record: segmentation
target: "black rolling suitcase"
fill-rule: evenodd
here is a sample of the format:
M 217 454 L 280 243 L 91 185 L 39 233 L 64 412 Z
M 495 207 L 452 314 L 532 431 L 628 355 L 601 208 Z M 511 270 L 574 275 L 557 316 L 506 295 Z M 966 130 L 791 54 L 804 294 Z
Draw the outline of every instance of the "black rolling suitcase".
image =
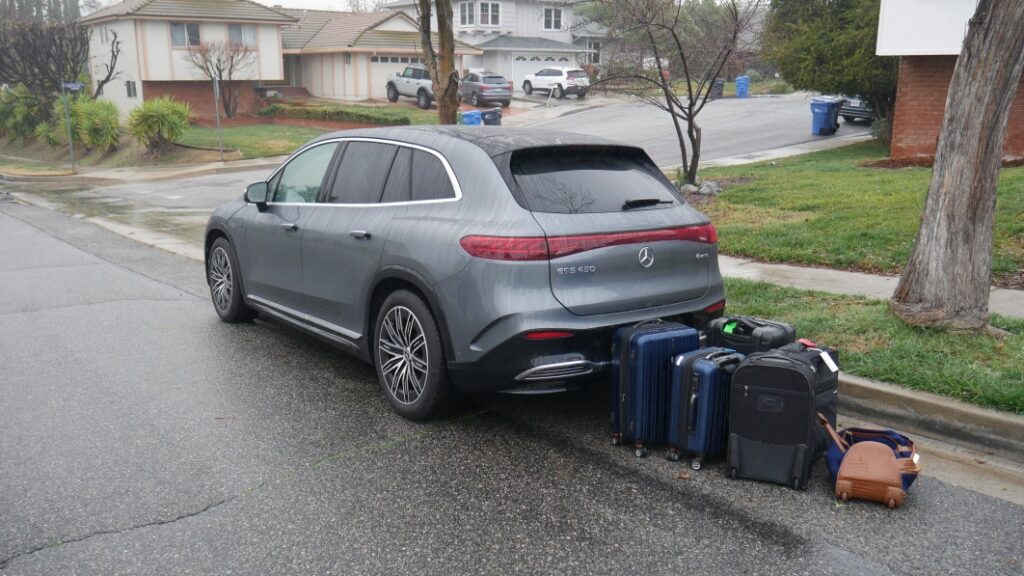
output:
M 823 350 L 804 341 L 768 352 L 749 355 L 736 369 L 731 380 L 727 472 L 732 478 L 745 478 L 778 483 L 802 489 L 806 486 L 811 466 L 827 445 L 823 429 L 816 419 L 816 413 L 821 412 L 834 427 L 838 399 L 838 356 L 833 348 Z
M 611 422 L 614 444 L 629 442 L 635 447 L 637 457 L 647 456 L 647 446 L 664 443 L 667 429 L 668 407 L 672 369 L 672 357 L 699 348 L 699 334 L 697 330 L 682 324 L 667 322 L 655 322 L 620 328 L 613 335 L 612 355 Z
M 785 323 L 746 316 L 730 316 L 712 320 L 708 326 L 708 346 L 712 346 L 729 348 L 745 354 L 768 351 L 794 342 L 796 334 L 795 329 L 790 325 Z

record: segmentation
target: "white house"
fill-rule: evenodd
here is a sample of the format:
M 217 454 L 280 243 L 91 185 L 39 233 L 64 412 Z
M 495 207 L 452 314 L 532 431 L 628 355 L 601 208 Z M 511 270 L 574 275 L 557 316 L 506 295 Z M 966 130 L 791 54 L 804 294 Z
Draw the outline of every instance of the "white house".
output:
M 524 77 L 542 68 L 552 66 L 577 66 L 587 62 L 600 63 L 605 30 L 593 24 L 582 24 L 576 17 L 572 3 L 566 2 L 535 0 L 489 0 L 453 2 L 453 16 L 456 39 L 481 49 L 482 55 L 464 58 L 464 69 L 484 69 L 501 74 L 520 88 Z M 395 0 L 387 5 L 417 17 L 417 3 L 413 0 Z
M 249 0 L 126 0 L 81 18 L 81 22 L 92 29 L 90 52 L 93 82 L 103 75 L 103 66 L 107 60 L 115 33 L 120 45 L 116 79 L 104 87 L 102 97 L 114 101 L 125 115 L 145 99 L 166 95 L 190 102 L 195 116 L 212 116 L 214 109 L 212 86 L 186 58 L 186 50 L 205 42 L 225 42 L 242 44 L 253 48 L 257 54 L 253 64 L 235 77 L 244 82 L 239 112 L 250 112 L 255 102 L 254 83 L 284 80 L 282 53 L 281 27 L 296 21 L 291 16 Z

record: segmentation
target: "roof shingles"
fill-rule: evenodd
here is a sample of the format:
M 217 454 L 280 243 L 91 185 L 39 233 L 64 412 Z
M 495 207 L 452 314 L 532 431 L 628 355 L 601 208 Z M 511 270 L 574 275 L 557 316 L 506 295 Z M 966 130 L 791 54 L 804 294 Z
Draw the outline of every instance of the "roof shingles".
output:
M 292 17 L 251 0 L 126 0 L 118 4 L 105 8 L 81 18 L 82 23 L 89 23 L 109 18 L 126 17 L 190 18 L 209 20 L 238 20 L 289 23 L 295 21 Z

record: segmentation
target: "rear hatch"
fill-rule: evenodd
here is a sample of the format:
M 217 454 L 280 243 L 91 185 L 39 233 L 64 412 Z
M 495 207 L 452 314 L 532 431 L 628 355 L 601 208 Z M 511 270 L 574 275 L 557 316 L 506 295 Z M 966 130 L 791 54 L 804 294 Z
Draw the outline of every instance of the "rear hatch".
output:
M 546 234 L 550 261 L 551 290 L 558 301 L 575 315 L 591 315 L 658 307 L 698 299 L 708 292 L 713 258 L 717 258 L 715 231 L 704 215 L 690 207 L 642 150 L 628 147 L 564 147 L 529 148 L 512 153 L 508 167 L 516 186 L 517 199 L 529 209 Z

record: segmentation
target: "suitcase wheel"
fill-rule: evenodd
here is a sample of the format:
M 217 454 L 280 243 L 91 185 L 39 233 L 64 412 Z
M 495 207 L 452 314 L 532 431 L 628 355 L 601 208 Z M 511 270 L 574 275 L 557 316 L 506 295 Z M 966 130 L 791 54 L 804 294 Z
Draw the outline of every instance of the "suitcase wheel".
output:
M 895 499 L 891 498 L 890 498 L 887 503 L 888 508 L 893 509 L 896 507 Z
M 635 448 L 634 454 L 638 458 L 645 458 L 648 454 L 648 449 L 643 446 L 639 446 Z
M 847 492 L 844 491 L 839 494 L 839 498 L 844 502 L 848 501 L 849 496 Z
M 737 468 L 733 467 L 731 467 L 729 473 L 730 478 L 734 480 L 737 478 Z
M 800 478 L 798 477 L 794 477 L 793 482 L 792 484 L 793 488 L 798 490 L 802 489 L 801 484 Z
M 677 462 L 680 460 L 680 456 L 679 452 L 673 449 L 669 449 L 666 453 L 666 459 L 673 462 Z
M 623 442 L 622 443 L 622 439 L 621 435 L 617 434 L 613 434 L 612 440 L 611 443 L 613 446 L 621 446 Z
M 692 469 L 696 471 L 701 469 L 702 465 L 702 461 L 699 459 L 695 459 L 691 461 L 690 465 Z

